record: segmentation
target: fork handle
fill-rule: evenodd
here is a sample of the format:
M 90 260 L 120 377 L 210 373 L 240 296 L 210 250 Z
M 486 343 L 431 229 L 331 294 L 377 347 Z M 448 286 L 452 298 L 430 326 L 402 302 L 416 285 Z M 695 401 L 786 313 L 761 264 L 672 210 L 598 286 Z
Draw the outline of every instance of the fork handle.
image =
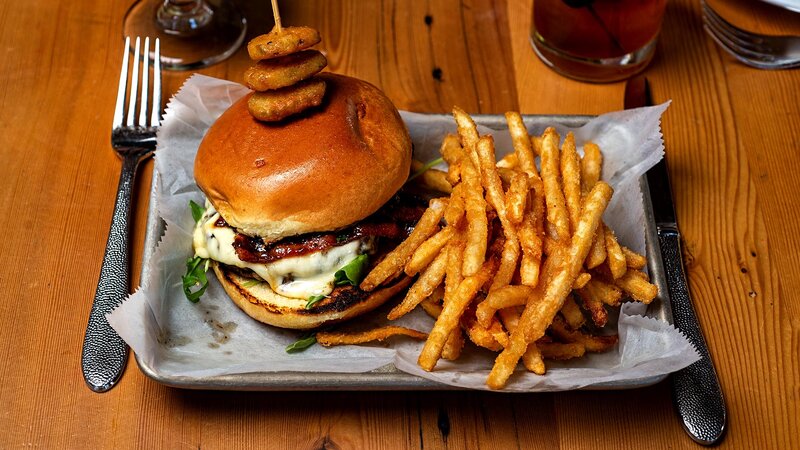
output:
M 104 392 L 112 388 L 122 375 L 127 361 L 128 347 L 107 321 L 106 315 L 119 305 L 128 293 L 129 285 L 128 239 L 129 231 L 129 217 L 135 172 L 143 154 L 134 152 L 124 154 L 114 210 L 98 283 L 84 339 L 81 362 L 84 378 L 89 388 L 96 392 Z

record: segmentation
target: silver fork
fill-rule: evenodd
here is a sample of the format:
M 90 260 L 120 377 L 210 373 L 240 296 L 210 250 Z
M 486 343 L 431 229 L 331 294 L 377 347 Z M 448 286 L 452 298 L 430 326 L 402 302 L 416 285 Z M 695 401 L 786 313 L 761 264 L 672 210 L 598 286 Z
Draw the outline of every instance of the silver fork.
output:
M 136 37 L 130 88 L 130 97 L 125 114 L 125 97 L 128 78 L 128 66 L 130 42 L 130 37 L 126 38 L 111 136 L 112 146 L 122 159 L 122 167 L 110 230 L 97 288 L 87 327 L 82 350 L 82 368 L 85 380 L 89 388 L 96 392 L 104 392 L 112 388 L 122 375 L 127 359 L 128 347 L 108 323 L 106 315 L 119 305 L 128 293 L 129 284 L 128 241 L 131 197 L 135 174 L 138 164 L 154 152 L 156 144 L 156 131 L 160 121 L 161 105 L 160 43 L 156 38 L 154 48 L 153 92 L 148 116 L 149 53 L 150 39 L 145 37 L 143 53 L 143 68 L 141 72 L 141 95 L 138 103 L 139 79 L 140 37 Z M 137 103 L 139 112 L 136 118 Z
M 800 36 L 771 36 L 752 33 L 741 29 L 728 22 L 712 9 L 705 1 L 701 0 L 704 28 L 711 37 L 726 51 L 744 64 L 761 69 L 787 69 L 800 67 Z

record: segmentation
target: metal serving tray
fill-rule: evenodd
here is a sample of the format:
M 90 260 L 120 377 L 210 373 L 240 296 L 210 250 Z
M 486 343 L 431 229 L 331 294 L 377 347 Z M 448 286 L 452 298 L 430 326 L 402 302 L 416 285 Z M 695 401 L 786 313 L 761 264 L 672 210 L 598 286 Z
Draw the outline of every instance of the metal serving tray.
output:
M 460 388 L 439 383 L 412 375 L 396 369 L 393 364 L 365 373 L 262 372 L 202 377 L 165 375 L 136 356 L 137 365 L 144 374 L 155 381 L 172 387 L 192 389 L 256 391 L 319 391 L 352 390 L 387 391 L 410 390 L 459 390 Z M 646 220 L 645 234 L 649 273 L 652 281 L 659 289 L 659 296 L 648 306 L 647 315 L 673 324 L 662 260 L 660 254 L 647 181 L 644 175 L 640 180 Z M 157 214 L 156 196 L 158 173 L 154 171 L 152 179 L 141 274 L 141 279 L 148 277 L 147 263 L 154 253 L 158 242 L 165 230 L 165 224 Z M 548 126 L 556 123 L 573 128 L 580 127 L 595 116 L 553 115 L 527 115 L 523 117 L 526 126 Z M 608 390 L 629 389 L 649 386 L 666 379 L 665 375 L 626 381 L 600 383 L 582 389 L 589 390 Z M 472 115 L 476 123 L 497 130 L 505 130 L 507 126 L 503 115 Z M 443 114 L 431 114 L 432 117 L 451 117 Z

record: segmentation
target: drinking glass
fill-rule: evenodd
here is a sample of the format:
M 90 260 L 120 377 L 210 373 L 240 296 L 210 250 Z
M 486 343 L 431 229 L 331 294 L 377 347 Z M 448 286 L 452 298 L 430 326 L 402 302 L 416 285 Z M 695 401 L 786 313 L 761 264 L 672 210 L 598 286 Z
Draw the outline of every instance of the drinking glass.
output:
M 139 0 L 127 11 L 123 25 L 123 36 L 147 36 L 160 39 L 161 47 L 161 64 L 163 68 L 178 70 L 192 70 L 208 66 L 224 60 L 235 52 L 242 44 L 246 31 L 246 19 L 234 4 L 229 0 Z M 153 58 L 152 52 L 148 57 Z
M 543 62 L 563 75 L 584 81 L 597 82 L 611 82 L 628 78 L 643 70 L 652 59 L 667 0 L 534 0 L 531 40 L 534 49 Z

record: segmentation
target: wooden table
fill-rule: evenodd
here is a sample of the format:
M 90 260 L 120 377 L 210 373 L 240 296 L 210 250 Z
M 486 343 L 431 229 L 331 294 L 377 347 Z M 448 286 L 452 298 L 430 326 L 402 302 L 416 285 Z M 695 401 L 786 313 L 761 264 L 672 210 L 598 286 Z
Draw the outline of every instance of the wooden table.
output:
M 474 392 L 378 393 L 247 393 L 183 391 L 162 386 L 144 377 L 132 362 L 118 387 L 100 396 L 84 387 L 79 364 L 82 339 L 104 249 L 120 164 L 108 143 L 120 59 L 122 18 L 131 1 L 42 0 L 0 2 L 0 227 L 4 235 L 0 253 L 0 448 L 480 448 L 694 448 L 673 412 L 668 383 L 634 391 L 512 395 Z M 670 0 L 656 58 L 647 71 L 657 101 L 674 101 L 662 121 L 679 217 L 685 240 L 685 257 L 696 308 L 710 346 L 730 410 L 726 448 L 798 448 L 800 423 L 800 183 L 800 71 L 767 72 L 742 66 L 718 48 L 703 32 L 698 1 Z M 331 70 L 363 78 L 383 88 L 400 109 L 442 113 L 457 104 L 471 112 L 576 113 L 592 115 L 622 108 L 623 84 L 591 85 L 565 79 L 547 69 L 534 55 L 528 43 L 531 0 L 294 1 L 284 6 L 284 23 L 313 25 L 322 32 Z M 800 34 L 800 16 L 747 0 L 719 5 L 725 14 L 747 27 L 767 32 Z M 133 233 L 133 283 L 138 284 L 151 163 L 147 163 L 138 182 Z M 271 27 L 266 1 L 244 3 L 254 36 Z M 249 61 L 243 53 L 201 73 L 237 80 Z M 166 94 L 174 93 L 189 73 L 167 73 Z

